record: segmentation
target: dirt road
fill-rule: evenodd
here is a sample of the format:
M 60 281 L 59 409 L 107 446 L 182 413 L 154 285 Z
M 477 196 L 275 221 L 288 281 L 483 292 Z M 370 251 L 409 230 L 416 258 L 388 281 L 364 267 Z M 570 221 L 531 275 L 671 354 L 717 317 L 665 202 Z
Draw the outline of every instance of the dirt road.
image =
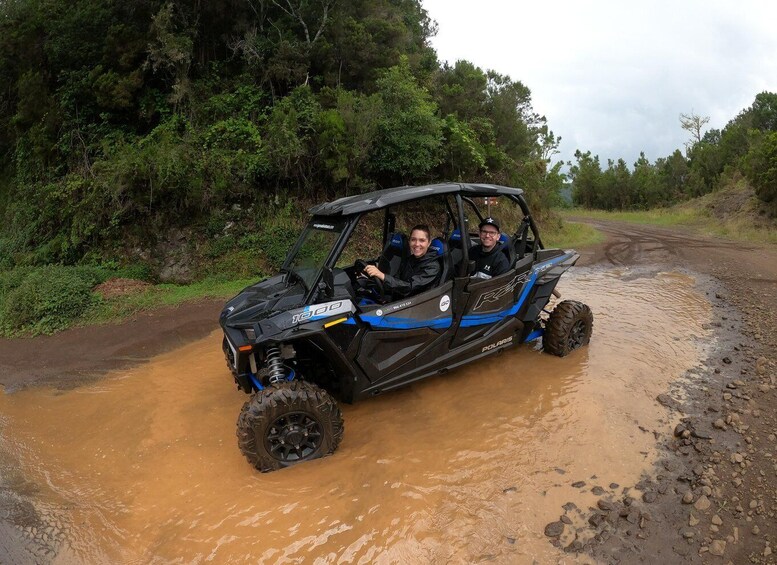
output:
M 526 382 L 520 397 L 513 398 L 514 390 L 508 381 L 501 382 L 496 376 L 488 377 L 494 387 L 504 386 L 496 396 L 510 413 L 516 411 L 526 420 L 539 418 L 538 410 L 547 415 L 550 404 L 533 404 L 524 398 L 536 398 L 553 391 L 549 398 L 563 399 L 565 414 L 574 423 L 584 411 L 587 419 L 598 422 L 599 430 L 594 429 L 589 437 L 616 444 L 605 448 L 596 444 L 568 447 L 564 422 L 558 419 L 555 424 L 562 433 L 548 434 L 547 430 L 514 446 L 522 452 L 515 457 L 520 463 L 506 464 L 501 450 L 494 452 L 496 459 L 487 465 L 489 469 L 497 469 L 493 479 L 518 481 L 520 477 L 531 475 L 532 479 L 523 488 L 520 482 L 497 488 L 495 494 L 481 485 L 470 485 L 445 466 L 437 470 L 435 462 L 415 461 L 411 453 L 407 452 L 400 475 L 405 481 L 408 476 L 415 477 L 416 490 L 403 493 L 396 501 L 395 516 L 399 516 L 415 502 L 415 514 L 408 517 L 408 523 L 418 522 L 428 504 L 424 497 L 438 491 L 442 485 L 438 482 L 425 483 L 421 478 L 453 477 L 454 485 L 443 485 L 442 491 L 459 492 L 462 500 L 437 497 L 437 514 L 431 517 L 432 522 L 447 517 L 472 536 L 471 541 L 441 538 L 432 552 L 413 553 L 414 546 L 387 545 L 383 555 L 390 563 L 392 551 L 399 551 L 398 555 L 424 555 L 444 559 L 487 560 L 500 562 L 533 562 L 525 555 L 516 561 L 512 552 L 524 539 L 513 533 L 496 536 L 492 528 L 482 529 L 477 524 L 492 518 L 495 506 L 500 526 L 509 527 L 517 509 L 543 504 L 543 515 L 557 513 L 558 519 L 539 525 L 528 519 L 514 525 L 519 528 L 531 528 L 527 538 L 549 546 L 554 545 L 565 553 L 551 553 L 557 562 L 689 563 L 776 563 L 771 547 L 777 540 L 777 440 L 775 351 L 777 346 L 777 251 L 702 237 L 681 231 L 614 223 L 595 222 L 595 226 L 607 234 L 607 242 L 596 247 L 583 250 L 579 266 L 598 269 L 587 276 L 589 287 L 581 282 L 581 289 L 601 287 L 602 276 L 607 277 L 609 272 L 618 272 L 612 281 L 633 293 L 645 292 L 638 307 L 632 304 L 617 305 L 598 320 L 596 349 L 585 363 L 589 371 L 618 375 L 618 370 L 625 372 L 632 363 L 641 389 L 653 391 L 647 406 L 626 403 L 620 408 L 623 399 L 610 396 L 621 390 L 617 386 L 634 387 L 635 383 L 609 383 L 603 387 L 595 377 L 587 381 L 572 374 L 566 384 L 539 379 Z M 123 367 L 140 367 L 159 353 L 172 350 L 205 336 L 215 328 L 220 303 L 210 301 L 140 316 L 131 322 L 115 326 L 74 330 L 53 336 L 28 340 L 0 340 L 0 382 L 8 393 L 45 384 L 67 390 L 94 381 L 111 370 Z M 428 398 L 447 394 L 453 388 L 433 379 L 425 388 L 407 389 L 396 397 L 372 401 L 367 409 L 358 404 L 345 416 L 358 420 L 362 411 L 367 410 L 362 422 L 376 421 L 374 426 L 362 431 L 368 435 L 344 447 L 339 468 L 328 459 L 331 478 L 324 467 L 309 465 L 319 479 L 337 482 L 340 476 L 362 476 L 365 472 L 361 461 L 370 460 L 371 452 L 359 451 L 385 429 L 396 424 L 396 410 L 403 409 L 411 415 L 407 422 L 419 422 L 418 437 L 407 424 L 403 424 L 402 437 L 416 437 L 420 446 L 428 439 L 438 445 L 435 461 L 458 453 L 461 476 L 468 476 L 468 457 L 461 458 L 459 443 L 468 441 L 469 430 L 477 431 L 479 427 L 466 424 L 448 443 L 442 438 L 426 438 L 438 426 L 423 424 L 430 416 Z M 13 562 L 31 554 L 22 552 L 12 543 L 19 531 L 28 536 L 44 535 L 33 560 L 41 562 L 67 558 L 67 554 L 58 554 L 52 549 L 62 533 L 56 528 L 39 532 L 39 521 L 34 520 L 37 509 L 24 505 L 35 496 L 34 488 L 21 472 L 14 458 L 0 452 L 0 562 Z M 595 466 L 605 460 L 611 468 L 618 466 L 618 449 L 623 451 L 623 476 L 628 476 L 636 460 L 626 461 L 629 446 L 617 446 L 618 433 L 623 433 L 623 442 L 636 443 L 653 462 L 631 483 L 597 485 L 605 478 L 572 476 L 586 466 Z M 41 397 L 32 398 L 29 405 L 15 406 L 12 393 L 8 401 L 9 415 L 0 414 L 0 433 L 4 432 L 4 417 L 16 419 L 27 417 L 31 406 L 37 406 L 53 420 L 40 429 L 50 436 L 57 433 L 57 413 L 95 410 L 88 393 L 74 399 L 49 397 L 48 406 L 41 406 Z M 158 444 L 154 444 L 152 437 L 139 436 L 138 441 L 147 447 L 143 453 L 159 458 L 158 465 L 166 469 L 165 474 L 189 471 L 184 467 L 178 469 L 180 457 L 164 458 L 148 445 L 165 446 L 177 442 L 187 434 L 178 428 L 185 420 L 170 420 L 170 414 L 165 414 L 164 426 L 155 432 Z M 690 318 L 685 325 L 682 318 L 686 312 L 702 310 L 699 303 L 689 310 L 679 303 L 696 300 L 689 292 L 685 279 L 677 280 L 673 273 L 687 273 L 710 304 L 711 313 L 703 328 Z M 700 340 L 710 343 L 700 366 L 692 368 L 694 379 L 676 379 L 669 375 L 683 365 L 679 362 Z M 622 431 L 605 413 L 601 422 L 591 404 L 597 401 L 612 410 L 634 415 L 633 430 Z M 146 490 L 146 503 L 137 505 L 134 511 L 155 507 L 155 497 L 164 496 L 175 487 L 173 483 L 156 492 L 153 487 L 160 479 L 155 476 L 142 477 L 138 488 Z M 59 424 L 79 429 L 86 445 L 93 441 L 97 451 L 102 444 L 91 433 L 89 422 L 79 417 L 69 418 L 63 414 Z M 461 402 L 454 390 L 435 410 L 433 420 L 444 421 L 446 428 L 456 430 L 458 415 L 451 416 L 441 407 Z M 170 542 L 160 545 L 158 539 L 141 557 L 156 559 L 181 555 L 183 549 Z M 219 382 L 214 389 L 203 389 L 199 410 L 202 418 L 211 417 L 214 395 L 228 394 Z M 662 292 L 651 294 L 653 288 L 631 281 L 631 272 L 638 279 L 646 268 L 653 273 L 670 273 L 658 282 Z M 118 398 L 135 398 L 134 404 L 143 404 L 144 388 L 128 379 L 116 393 Z M 525 433 L 533 428 L 511 421 L 514 428 L 505 436 L 496 435 L 491 439 L 498 444 L 515 441 L 516 432 Z M 563 468 L 550 466 L 544 476 L 539 474 L 544 455 L 551 461 L 561 453 L 569 460 Z M 295 491 L 305 490 L 290 483 L 278 515 L 287 513 L 286 508 L 298 504 L 291 501 Z M 199 422 L 200 426 L 231 426 L 232 415 Z M 131 519 L 122 522 L 121 538 L 142 531 Z M 292 483 L 297 479 L 302 486 L 314 478 L 303 471 L 294 475 L 285 475 Z M 220 467 L 215 477 L 224 487 L 231 478 L 227 468 Z M 242 462 L 236 462 L 235 491 L 246 473 Z M 512 360 L 520 363 L 525 358 L 534 363 L 541 363 L 527 350 Z M 334 500 L 335 507 L 343 503 L 339 496 L 312 504 L 321 509 Z M 117 413 L 118 428 L 132 424 L 133 418 Z M 68 449 L 42 448 L 67 461 Z M 482 372 L 498 371 L 500 361 L 496 360 L 479 368 Z M 110 500 L 109 505 L 131 508 L 134 500 Z M 396 485 L 387 480 L 389 487 L 380 497 L 381 503 L 395 491 Z M 239 500 L 219 500 L 221 507 L 240 507 Z M 456 381 L 459 387 L 466 387 L 473 377 L 465 374 Z M 230 534 L 236 534 L 240 526 L 251 521 L 244 518 L 231 526 Z M 167 374 L 175 370 L 175 359 L 163 361 Z M 581 371 L 579 359 L 563 365 L 573 371 Z M 198 454 L 196 446 L 186 446 L 185 459 Z M 629 344 L 625 331 L 631 331 L 641 343 Z M 472 497 L 482 496 L 485 502 L 481 507 L 470 502 Z M 376 455 L 381 467 L 389 467 L 393 462 Z M 111 513 L 98 502 L 89 502 L 100 507 L 99 516 Z M 106 485 L 100 484 L 91 486 L 96 497 Z M 475 477 L 482 476 L 483 468 L 475 466 L 471 469 Z M 204 507 L 202 515 L 219 511 L 218 507 Z M 482 400 L 484 408 L 496 401 L 485 395 Z M 370 555 L 376 558 L 379 545 L 374 540 Z M 279 557 L 272 548 L 264 547 L 265 555 Z M 646 350 L 644 343 L 657 344 L 658 351 Z M 616 292 L 611 296 L 596 297 L 612 301 L 621 295 Z M 174 399 L 177 390 L 159 390 Z M 482 551 L 471 553 L 470 549 L 479 543 L 483 545 Z M 83 470 L 84 476 L 94 474 L 91 461 L 88 469 Z M 135 516 L 135 522 L 148 522 L 148 516 Z M 112 390 L 95 391 L 108 399 Z M 642 357 L 638 359 L 617 358 L 617 354 Z M 221 439 L 211 447 L 220 454 Z M 225 396 L 215 404 L 229 403 L 231 397 Z M 350 503 L 341 510 L 346 514 L 353 511 Z M 74 469 L 78 468 L 79 454 L 73 456 Z M 392 522 L 384 524 L 388 529 L 401 527 Z M 655 302 L 655 315 L 650 315 L 651 300 Z M 217 546 L 204 540 L 202 544 L 216 550 Z M 232 458 L 234 449 L 231 445 L 225 456 Z M 228 431 L 223 434 L 217 433 L 212 441 L 228 435 Z M 283 483 L 268 479 L 280 490 Z M 630 324 L 619 325 L 616 315 Z M 168 517 L 166 528 L 172 528 L 173 519 Z M 666 375 L 650 375 L 650 368 Z M 295 532 L 299 525 L 291 524 L 288 531 Z M 207 485 L 207 475 L 196 480 Z M 510 501 L 510 496 L 519 496 L 519 503 Z M 354 547 L 369 548 L 357 540 Z M 145 537 L 138 533 L 135 542 L 141 542 Z M 95 552 L 87 555 L 97 558 L 104 554 Z M 459 547 L 454 553 L 444 553 L 452 547 Z M 90 521 L 89 514 L 84 511 L 84 521 Z M 301 533 L 291 537 L 290 541 L 301 538 Z M 381 520 L 379 511 L 371 520 Z M 135 465 L 125 474 L 133 475 Z M 107 543 L 102 550 L 109 551 L 111 545 Z M 143 499 L 144 494 L 138 493 L 133 497 Z M 342 523 L 342 532 L 351 528 Z M 388 441 L 395 441 L 393 435 L 386 436 Z M 664 334 L 653 341 L 654 334 Z M 446 505 L 453 505 L 447 515 Z M 153 373 L 147 378 L 160 378 Z M 426 544 L 435 536 L 428 535 Z M 462 508 L 469 508 L 462 517 Z M 374 476 L 370 481 L 380 484 Z M 588 382 L 593 384 L 586 393 Z M 571 477 L 557 478 L 568 473 Z M 37 425 L 33 418 L 29 425 Z M 168 506 L 176 506 L 174 499 Z M 610 367 L 601 364 L 604 359 Z
M 666 563 L 666 547 L 671 547 L 674 558 L 689 562 L 718 563 L 776 563 L 772 548 L 777 542 L 777 383 L 777 253 L 775 249 L 700 236 L 688 231 L 612 222 L 588 221 L 608 236 L 605 244 L 584 251 L 582 264 L 643 265 L 678 267 L 713 277 L 713 287 L 706 291 L 717 313 L 713 325 L 718 344 L 707 361 L 706 386 L 685 388 L 658 399 L 660 403 L 673 407 L 681 414 L 683 422 L 673 430 L 662 430 L 656 437 L 667 454 L 662 464 L 645 478 L 644 493 L 653 501 L 650 519 L 641 532 L 646 538 L 636 552 L 644 562 L 651 562 L 650 555 L 663 554 Z M 617 536 L 591 552 L 604 559 L 619 555 L 624 543 L 623 538 Z

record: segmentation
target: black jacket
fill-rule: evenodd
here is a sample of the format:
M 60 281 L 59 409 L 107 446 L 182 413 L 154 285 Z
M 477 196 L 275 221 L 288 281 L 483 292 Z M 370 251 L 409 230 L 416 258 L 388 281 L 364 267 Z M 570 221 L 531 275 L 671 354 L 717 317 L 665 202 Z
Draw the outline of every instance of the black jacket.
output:
M 502 249 L 502 244 L 497 244 L 488 252 L 483 251 L 482 245 L 478 244 L 471 249 L 469 255 L 469 259 L 475 262 L 476 266 L 471 275 L 481 273 L 490 277 L 494 277 L 504 273 L 509 269 L 509 263 L 507 258 Z
M 384 288 L 391 293 L 394 298 L 410 296 L 431 288 L 440 273 L 439 259 L 436 255 L 428 253 L 418 259 L 413 255 L 403 259 L 396 276 L 385 274 L 384 281 Z

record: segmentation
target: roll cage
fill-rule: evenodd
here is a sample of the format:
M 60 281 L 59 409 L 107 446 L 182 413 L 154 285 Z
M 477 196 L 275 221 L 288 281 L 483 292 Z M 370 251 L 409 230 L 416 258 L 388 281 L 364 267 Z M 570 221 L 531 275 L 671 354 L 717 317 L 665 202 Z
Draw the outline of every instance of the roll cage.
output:
M 478 223 L 486 217 L 475 199 L 505 198 L 519 207 L 523 217 L 517 229 L 508 240 L 511 245 L 518 246 L 529 241 L 531 250 L 534 254 L 544 248 L 538 229 L 531 215 L 521 189 L 488 184 L 449 183 L 433 185 L 398 187 L 340 199 L 315 206 L 309 210 L 313 216 L 285 261 L 282 270 L 289 271 L 310 230 L 323 229 L 341 232 L 339 238 L 331 249 L 311 284 L 306 286 L 305 303 L 316 301 L 322 291 L 330 298 L 333 292 L 332 273 L 337 262 L 360 220 L 366 215 L 383 209 L 382 247 L 386 245 L 396 230 L 396 217 L 393 211 L 398 205 L 420 201 L 435 196 L 451 196 L 455 207 L 449 198 L 444 198 L 447 214 L 446 227 L 442 235 L 446 240 L 457 230 L 470 238 L 469 244 L 461 246 L 462 256 L 451 269 L 454 277 L 467 277 L 469 273 L 469 246 L 477 240 L 477 233 L 470 232 L 464 207 L 469 207 L 476 216 Z

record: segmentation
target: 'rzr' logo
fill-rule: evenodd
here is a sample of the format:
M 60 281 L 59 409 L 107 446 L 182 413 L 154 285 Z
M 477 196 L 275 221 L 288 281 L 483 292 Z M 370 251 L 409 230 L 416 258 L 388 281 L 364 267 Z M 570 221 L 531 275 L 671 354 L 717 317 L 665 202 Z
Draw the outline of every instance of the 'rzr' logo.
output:
M 523 273 L 515 277 L 509 282 L 503 286 L 483 294 L 479 298 L 473 309 L 473 311 L 478 309 L 485 303 L 493 302 L 507 294 L 513 292 L 515 288 L 524 283 L 528 278 L 528 273 Z

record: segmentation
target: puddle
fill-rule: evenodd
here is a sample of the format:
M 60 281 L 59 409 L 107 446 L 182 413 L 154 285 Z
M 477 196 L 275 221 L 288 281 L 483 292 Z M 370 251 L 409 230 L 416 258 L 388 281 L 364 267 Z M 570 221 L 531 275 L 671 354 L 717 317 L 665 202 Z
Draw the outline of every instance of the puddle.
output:
M 166 562 L 381 563 L 416 562 L 553 562 L 570 558 L 551 546 L 542 532 L 546 523 L 558 520 L 561 506 L 572 500 L 582 509 L 596 500 L 570 483 L 633 485 L 657 457 L 652 429 L 666 428 L 668 412 L 654 398 L 699 363 L 709 334 L 710 307 L 689 275 L 578 269 L 559 286 L 565 298 L 583 298 L 596 314 L 591 345 L 561 360 L 524 346 L 453 372 L 353 406 L 344 406 L 345 439 L 334 456 L 274 473 L 258 474 L 246 463 L 236 446 L 235 421 L 245 396 L 235 390 L 223 360 L 218 333 L 131 370 L 70 391 L 36 389 L 0 396 L 0 459 L 19 467 L 18 477 L 0 465 L 0 537 L 14 542 L 0 543 L 0 562 L 29 554 L 48 562 Z M 26 521 L 5 509 L 26 504 Z

